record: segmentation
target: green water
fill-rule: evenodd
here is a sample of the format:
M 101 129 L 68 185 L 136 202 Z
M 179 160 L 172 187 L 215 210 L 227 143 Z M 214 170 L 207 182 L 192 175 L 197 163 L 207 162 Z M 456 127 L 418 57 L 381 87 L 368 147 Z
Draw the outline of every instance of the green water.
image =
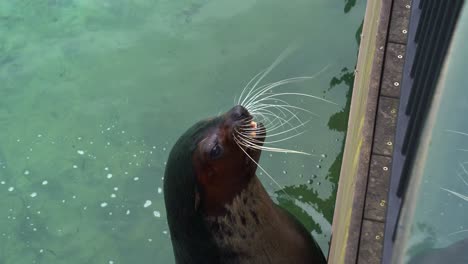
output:
M 315 156 L 264 153 L 261 163 L 294 200 L 289 198 L 263 174 L 259 176 L 273 197 L 298 216 L 313 233 L 324 251 L 328 251 L 331 223 L 347 117 L 347 110 L 358 46 L 357 39 L 365 8 L 365 1 L 341 0 L 243 0 L 239 1 L 219 0 L 180 1 L 118 0 L 3 0 L 0 6 L 0 264 L 39 263 L 174 263 L 161 191 L 165 162 L 171 146 L 182 132 L 196 121 L 229 109 L 249 79 L 272 62 L 293 41 L 299 47 L 269 75 L 266 82 L 297 76 L 311 75 L 330 65 L 318 78 L 286 88 L 323 97 L 341 105 L 335 106 L 310 99 L 291 98 L 291 103 L 317 113 L 320 117 L 308 116 L 307 133 L 280 146 L 312 152 Z

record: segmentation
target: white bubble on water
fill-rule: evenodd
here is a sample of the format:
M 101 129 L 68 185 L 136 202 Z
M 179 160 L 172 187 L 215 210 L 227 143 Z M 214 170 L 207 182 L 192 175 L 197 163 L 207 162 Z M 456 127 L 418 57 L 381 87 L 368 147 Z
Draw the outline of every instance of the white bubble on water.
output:
M 117 187 L 112 188 L 115 190 L 113 191 L 118 191 L 119 188 Z
M 77 153 L 80 155 L 84 155 L 85 152 L 82 150 L 77 150 Z
M 108 175 L 107 173 L 107 178 L 110 179 L 114 176 L 110 173 Z
M 104 170 L 107 171 L 110 169 L 107 167 L 105 167 Z
M 162 193 L 162 188 L 158 187 L 157 191 L 159 195 L 160 194 Z
M 1 181 L 0 184 L 5 185 L 7 183 L 5 181 Z
M 29 175 L 30 173 L 30 171 L 29 170 L 25 170 L 24 173 L 24 175 Z
M 129 215 L 130 214 L 130 210 L 127 210 L 126 213 L 126 215 Z
M 145 207 L 143 208 L 146 208 L 150 206 L 151 206 L 152 202 L 150 200 L 146 200 L 143 206 Z
M 14 189 L 14 187 L 9 187 L 8 190 L 10 192 L 12 192 Z
M 76 165 L 71 166 L 75 169 L 79 167 Z
M 153 215 L 158 218 L 162 215 L 160 213 L 159 211 L 153 211 Z
M 37 194 L 38 193 L 34 192 L 30 194 L 30 197 L 34 198 L 35 196 L 36 198 Z
M 105 202 L 103 202 L 99 205 L 103 208 L 106 207 L 108 204 Z
M 139 179 L 139 177 L 134 177 L 133 179 L 134 181 L 138 181 Z
M 113 193 L 109 196 L 112 198 L 116 198 L 116 194 Z

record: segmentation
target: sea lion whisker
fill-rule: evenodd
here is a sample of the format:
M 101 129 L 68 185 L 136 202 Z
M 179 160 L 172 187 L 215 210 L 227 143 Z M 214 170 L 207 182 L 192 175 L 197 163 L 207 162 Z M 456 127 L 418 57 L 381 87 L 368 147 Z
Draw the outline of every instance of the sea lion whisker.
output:
M 315 116 L 319 117 L 321 116 L 304 108 L 298 107 L 299 106 L 295 106 L 288 104 L 284 104 L 286 105 L 278 105 L 276 106 L 281 106 L 283 107 L 295 109 L 303 111 Z M 262 104 L 262 109 L 271 107 L 274 105 L 272 104 Z
M 299 122 L 302 123 L 302 120 L 299 119 L 296 114 L 291 111 L 288 109 L 287 108 L 288 106 L 294 109 L 297 107 L 292 106 L 289 104 L 285 102 L 286 104 L 287 105 L 269 104 L 260 104 L 257 108 L 256 110 L 263 110 L 269 108 L 275 108 L 281 112 L 286 117 L 287 115 L 281 109 L 285 110 L 286 111 L 293 116 L 298 119 Z M 305 111 L 308 111 L 304 109 L 302 109 Z M 314 114 L 311 112 L 310 112 L 310 113 Z
M 278 109 L 278 110 L 282 109 L 290 113 L 292 116 L 293 117 L 302 125 L 305 123 L 297 116 L 297 114 L 288 109 L 283 107 L 279 105 L 274 105 L 271 107 Z
M 267 75 L 292 51 L 291 47 L 287 47 L 284 51 L 280 53 L 280 54 L 268 68 L 266 68 L 260 76 L 255 83 L 251 88 L 251 89 L 244 99 L 241 103 L 240 105 L 244 105 L 246 100 L 247 99 L 248 99 L 252 92 L 256 90 L 256 86 L 261 82 L 266 75 Z
M 291 199 L 293 198 L 289 196 L 284 189 L 284 187 L 279 184 L 264 168 L 249 155 L 242 147 L 238 145 L 239 147 L 247 156 L 254 164 L 256 164 L 258 168 L 259 168 L 273 181 L 280 189 L 289 199 Z
M 295 118 L 301 123 L 303 123 L 303 122 L 297 115 L 297 114 L 289 110 L 286 106 L 282 105 L 277 105 L 270 104 L 266 105 L 262 108 L 258 110 L 264 110 L 270 108 L 274 108 L 282 112 L 285 117 L 288 115 L 285 115 L 283 110 L 285 110 Z M 294 109 L 294 107 L 290 106 L 290 107 Z
M 299 82 L 301 82 L 309 79 L 313 79 L 315 77 L 307 76 L 303 76 L 299 77 L 295 77 L 281 80 L 273 83 L 269 83 L 264 85 L 260 87 L 261 89 L 255 94 L 246 102 L 244 103 L 248 106 L 250 106 L 256 102 L 256 100 L 269 91 L 277 87 L 292 83 Z
M 247 102 L 248 105 L 251 101 L 255 100 L 260 96 L 264 94 L 269 90 L 271 90 L 279 86 L 284 85 L 290 83 L 308 80 L 309 79 L 313 79 L 315 78 L 326 70 L 327 70 L 330 65 L 327 65 L 324 67 L 319 71 L 313 75 L 311 76 L 307 76 L 295 77 L 281 80 L 274 83 L 266 84 L 262 86 L 263 88 L 258 92 L 248 101 Z
M 263 94 L 267 91 L 272 89 L 278 86 L 293 82 L 302 81 L 309 79 L 313 79 L 315 78 L 326 70 L 330 65 L 326 65 L 326 66 L 316 73 L 314 75 L 310 76 L 295 77 L 281 80 L 274 83 L 267 84 L 262 86 L 263 88 L 253 96 L 253 99 L 248 100 L 250 101 L 254 100 Z
M 455 232 L 449 233 L 448 236 L 450 236 L 462 233 L 468 232 L 468 229 L 463 229 L 465 230 L 460 230 Z
M 273 147 L 260 146 L 252 143 L 244 142 L 246 141 L 241 141 L 235 137 L 235 141 L 239 143 L 248 148 L 256 149 L 261 150 L 273 152 L 288 153 L 297 154 L 301 154 L 305 155 L 316 156 L 306 152 L 293 150 L 289 149 L 285 149 Z
M 272 112 L 274 111 L 267 110 L 267 108 L 262 108 L 264 109 L 258 109 L 254 112 L 260 112 L 267 113 L 271 114 L 268 116 L 272 116 L 276 118 L 273 120 L 277 120 L 280 116 L 276 113 Z M 277 109 L 283 116 L 283 121 L 285 121 L 284 117 L 285 118 L 289 116 L 282 110 L 280 109 Z M 290 121 L 289 119 L 288 121 Z
M 338 104 L 329 100 L 315 96 L 303 93 L 289 92 L 286 92 L 282 93 L 277 93 L 270 95 L 269 95 L 258 100 L 260 102 L 265 100 L 265 99 L 278 97 L 279 96 L 291 95 L 302 96 L 311 98 L 315 99 L 338 106 Z
M 294 126 L 289 122 L 292 119 L 287 120 L 282 117 L 281 117 L 269 110 L 263 110 L 266 111 L 262 113 L 263 115 L 275 117 L 273 118 L 278 119 L 288 124 L 292 127 Z M 267 127 L 269 126 L 265 124 L 266 128 Z
M 455 130 L 446 129 L 446 130 L 444 131 L 449 132 L 462 135 L 467 136 L 468 136 L 468 133 L 463 132 Z
M 459 161 L 459 164 L 465 174 L 468 175 L 468 172 L 462 162 L 461 164 Z M 463 181 L 466 186 L 468 186 L 468 182 L 462 177 L 460 177 L 462 176 L 458 174 L 457 176 Z
M 278 122 L 276 125 L 275 123 L 265 124 L 265 127 L 267 127 L 269 131 L 285 126 L 286 124 L 290 126 L 290 127 L 294 127 L 296 126 L 289 121 L 291 121 L 291 117 L 290 119 L 286 119 L 275 114 L 270 112 L 271 113 L 264 113 L 265 115 L 274 117 L 275 119 L 273 120 L 278 120 Z M 274 124 L 274 126 L 271 125 Z
M 266 144 L 271 144 L 280 142 L 296 137 L 305 133 L 305 131 L 304 131 L 292 135 L 285 138 L 280 139 L 272 141 L 266 141 L 262 143 Z M 243 137 L 248 138 L 246 139 L 251 139 L 255 142 L 262 142 L 257 140 L 256 141 L 255 137 L 250 137 L 246 134 L 241 134 L 243 133 L 239 134 Z M 269 136 L 270 138 L 270 135 Z
M 289 149 L 276 148 L 272 147 L 261 146 L 253 145 L 244 145 L 249 148 L 261 150 L 266 151 L 282 153 L 300 154 L 305 155 L 316 156 L 306 152 L 293 150 Z
M 287 130 L 282 131 L 277 133 L 271 134 L 269 134 L 269 137 L 272 137 L 281 135 L 287 133 L 291 131 L 296 130 L 297 126 L 296 128 L 291 128 Z M 257 130 L 243 130 L 249 132 L 253 132 Z M 297 133 L 303 134 L 304 132 L 304 131 Z M 301 126 L 303 125 L 300 125 L 297 127 Z M 307 123 L 310 121 L 305 122 Z
M 263 69 L 252 78 L 250 80 L 244 87 L 238 99 L 237 104 L 237 105 L 241 104 L 241 100 L 246 90 L 249 86 L 260 74 L 264 73 L 267 69 Z M 246 98 L 250 95 L 248 94 L 247 93 Z
M 305 124 L 300 124 L 296 126 L 283 131 L 278 133 L 270 134 L 270 136 L 274 136 L 286 133 L 296 129 L 302 126 L 304 126 L 310 122 L 310 119 L 303 123 Z M 251 132 L 258 131 L 258 128 L 253 128 L 250 126 L 245 126 L 245 129 L 244 127 L 240 127 L 242 128 L 242 132 Z M 274 128 L 276 129 L 282 127 L 279 125 Z M 268 129 L 270 132 L 274 130 L 275 129 Z
M 253 111 L 257 111 L 265 109 L 271 108 L 273 104 L 260 104 L 254 109 L 253 110 Z M 284 111 L 280 110 L 280 113 L 285 117 L 287 117 L 287 115 Z
M 468 196 L 466 196 L 457 192 L 447 189 L 443 188 L 441 188 L 441 189 L 446 191 L 464 200 L 468 202 Z
M 256 112 L 251 112 L 251 115 L 256 119 L 265 124 L 269 124 L 273 122 L 274 120 L 272 121 L 269 117 L 264 115 L 261 111 L 254 111 Z

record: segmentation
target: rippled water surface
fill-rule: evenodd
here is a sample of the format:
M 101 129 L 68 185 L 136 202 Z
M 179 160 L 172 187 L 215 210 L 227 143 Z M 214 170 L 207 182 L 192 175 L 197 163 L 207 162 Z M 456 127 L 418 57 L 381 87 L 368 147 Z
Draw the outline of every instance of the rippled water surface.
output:
M 150 1 L 146 0 L 8 0 L 0 3 L 0 263 L 12 264 L 35 263 L 173 263 L 162 190 L 162 176 L 170 148 L 181 133 L 196 121 L 229 109 L 249 79 L 272 62 L 292 41 L 299 47 L 266 78 L 268 82 L 296 76 L 312 75 L 329 65 L 327 70 L 315 79 L 283 88 L 322 97 L 340 104 L 335 106 L 308 98 L 290 98 L 290 102 L 320 115 L 303 117 L 311 120 L 302 136 L 283 143 L 279 146 L 312 152 L 314 156 L 263 153 L 262 164 L 289 196 L 264 175 L 259 175 L 274 199 L 296 214 L 315 236 L 323 249 L 327 251 L 349 102 L 365 1 L 347 0 L 239 0 Z

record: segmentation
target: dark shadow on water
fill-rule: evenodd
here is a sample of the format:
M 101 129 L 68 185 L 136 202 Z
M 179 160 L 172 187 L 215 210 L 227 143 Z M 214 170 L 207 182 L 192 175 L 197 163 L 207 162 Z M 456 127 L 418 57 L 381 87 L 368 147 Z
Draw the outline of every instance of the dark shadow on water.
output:
M 346 132 L 347 128 L 348 121 L 351 102 L 352 88 L 354 80 L 354 71 L 349 71 L 346 67 L 341 70 L 341 76 L 332 78 L 330 82 L 330 86 L 329 90 L 338 85 L 343 83 L 349 87 L 346 96 L 346 104 L 344 108 L 340 111 L 331 116 L 328 123 L 328 127 L 332 130 L 342 132 Z
M 356 0 L 345 0 L 345 4 L 344 11 L 345 13 L 349 13 L 352 8 L 356 5 Z

